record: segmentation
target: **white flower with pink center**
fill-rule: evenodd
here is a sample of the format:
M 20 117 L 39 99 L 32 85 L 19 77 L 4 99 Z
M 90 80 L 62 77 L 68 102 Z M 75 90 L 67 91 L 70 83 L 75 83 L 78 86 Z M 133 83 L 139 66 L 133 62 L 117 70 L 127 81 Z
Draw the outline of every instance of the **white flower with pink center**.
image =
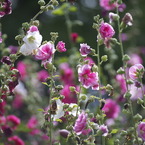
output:
M 92 72 L 91 68 L 92 68 L 90 65 L 86 64 L 84 65 L 79 67 L 78 70 L 79 80 L 82 84 L 84 88 L 87 88 L 92 87 L 93 90 L 98 90 L 99 88 L 99 86 L 98 79 L 99 81 L 98 77 L 98 73 L 96 72 Z
M 41 44 L 42 40 L 42 37 L 40 33 L 39 32 L 38 28 L 35 26 L 31 26 L 25 37 L 23 39 L 24 43 L 20 48 L 20 52 L 24 55 L 28 55 L 32 54 L 34 50 L 38 48 Z

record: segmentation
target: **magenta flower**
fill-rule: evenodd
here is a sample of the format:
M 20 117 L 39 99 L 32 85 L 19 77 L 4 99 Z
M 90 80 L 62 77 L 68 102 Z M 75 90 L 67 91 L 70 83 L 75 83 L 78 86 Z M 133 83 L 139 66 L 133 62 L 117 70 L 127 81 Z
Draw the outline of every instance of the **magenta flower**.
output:
M 11 54 L 16 54 L 18 50 L 18 46 L 14 46 L 12 45 L 7 48 L 9 49 Z
M 9 141 L 12 143 L 14 143 L 14 145 L 25 145 L 24 141 L 20 138 L 17 136 L 11 136 L 13 137 L 9 137 L 8 140 Z
M 125 93 L 126 91 L 126 83 L 124 78 L 123 75 L 119 74 L 116 75 L 116 80 L 117 80 L 120 86 L 122 93 Z
M 46 81 L 46 79 L 47 79 L 49 75 L 47 71 L 46 70 L 42 70 L 38 72 L 37 75 L 38 80 L 42 82 Z
M 108 134 L 108 127 L 103 124 L 104 125 L 99 126 L 99 130 L 102 132 L 102 136 L 107 136 Z
M 3 40 L 2 37 L 2 33 L 0 31 L 0 42 L 1 44 Z
M 114 10 L 117 6 L 118 4 L 116 2 L 112 3 L 110 3 L 110 0 L 100 0 L 100 6 L 106 10 L 107 11 Z
M 4 1 L 0 2 L 0 17 L 3 17 L 5 15 L 11 14 L 12 10 L 11 5 L 12 5 L 10 1 L 11 0 L 2 0 Z
M 130 55 L 130 60 L 127 62 L 132 65 L 138 64 L 142 64 L 143 62 L 142 58 L 137 54 L 134 53 Z
M 103 39 L 108 39 L 112 38 L 115 33 L 114 29 L 113 28 L 110 24 L 106 23 L 102 22 L 104 23 L 101 23 L 101 25 L 99 29 L 100 34 Z
M 19 61 L 17 65 L 17 69 L 18 69 L 21 77 L 19 78 L 23 80 L 27 77 L 27 69 L 26 71 L 27 66 L 23 61 Z
M 78 37 L 79 37 L 78 33 L 73 33 L 72 32 L 71 37 L 72 42 L 76 43 Z
M 82 56 L 87 56 L 90 52 L 91 54 L 91 49 L 89 45 L 83 43 L 81 44 L 80 45 L 80 52 Z
M 106 102 L 102 110 L 103 110 L 108 118 L 113 118 L 113 119 L 117 118 L 120 112 L 120 107 L 114 100 L 110 99 L 106 99 Z
M 83 132 L 84 132 L 87 125 L 87 114 L 84 113 L 86 112 L 82 112 L 78 117 L 78 119 L 77 119 L 73 128 L 77 135 L 83 134 Z
M 19 118 L 14 115 L 9 115 L 8 117 L 7 115 L 6 121 L 7 119 L 7 123 L 11 125 L 12 129 L 16 129 L 17 127 L 20 123 L 21 122 Z
M 65 52 L 66 51 L 65 44 L 63 41 L 59 41 L 56 47 L 59 52 Z
M 137 129 L 138 135 L 140 137 L 145 141 L 145 122 L 140 122 Z
M 142 64 L 137 64 L 133 65 L 133 66 L 129 68 L 129 77 L 134 80 L 139 79 L 137 78 L 142 78 L 142 77 L 144 73 L 144 68 Z
M 96 72 L 92 72 L 91 68 L 92 68 L 90 65 L 86 64 L 84 65 L 79 67 L 78 70 L 79 80 L 82 84 L 84 88 L 87 88 L 92 87 L 93 90 L 98 90 L 99 86 L 98 79 L 98 73 Z
M 64 84 L 73 85 L 74 83 L 74 72 L 72 68 L 70 67 L 68 63 L 62 63 L 62 65 L 61 63 L 59 67 L 60 69 L 60 76 L 61 82 L 62 80 Z
M 54 44 L 50 42 L 49 42 L 45 44 L 40 46 L 38 49 L 38 51 L 36 55 L 35 54 L 36 59 L 42 60 L 44 63 L 46 61 L 51 62 L 52 61 L 52 57 L 55 51 Z

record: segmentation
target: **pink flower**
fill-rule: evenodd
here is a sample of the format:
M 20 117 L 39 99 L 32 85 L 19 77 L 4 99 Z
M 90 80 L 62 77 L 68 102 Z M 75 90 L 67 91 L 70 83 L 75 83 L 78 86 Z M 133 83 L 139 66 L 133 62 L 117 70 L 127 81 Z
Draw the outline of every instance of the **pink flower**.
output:
M 53 44 L 50 42 L 49 42 L 45 44 L 40 46 L 38 49 L 38 51 L 36 55 L 35 54 L 36 59 L 37 59 L 41 60 L 45 62 L 46 61 L 51 62 L 52 61 L 52 57 L 55 51 L 54 44 Z
M 65 52 L 66 51 L 65 44 L 63 41 L 59 41 L 56 47 L 59 52 Z
M 75 99 L 76 94 L 75 93 L 70 91 L 69 87 L 71 86 L 69 85 L 65 85 L 64 87 L 60 92 L 60 94 L 65 96 L 65 97 L 62 101 L 62 102 L 70 104 L 71 103 L 76 103 L 77 101 L 76 97 Z
M 83 134 L 83 132 L 87 129 L 85 129 L 87 125 L 87 117 L 88 115 L 84 112 L 82 112 L 78 117 L 78 119 L 77 119 L 73 128 L 77 135 Z M 88 131 L 88 133 L 89 133 L 89 132 Z
M 18 49 L 18 47 L 16 46 L 12 46 L 12 45 L 7 48 L 9 49 L 11 54 L 16 54 Z
M 133 66 L 129 68 L 129 77 L 134 80 L 135 80 L 142 77 L 144 73 L 144 68 L 142 64 L 137 64 L 133 65 Z
M 100 126 L 99 129 L 102 133 L 102 136 L 107 136 L 108 134 L 108 130 L 107 126 L 105 126 L 104 124 Z
M 17 69 L 18 69 L 22 80 L 24 80 L 27 76 L 27 69 L 26 71 L 27 66 L 23 61 L 19 61 L 17 65 Z
M 125 25 L 132 26 L 133 20 L 132 15 L 130 13 L 126 13 L 122 20 L 122 21 Z
M 91 57 L 88 57 L 84 58 L 84 61 L 88 61 L 88 64 L 92 66 L 94 63 L 95 65 L 95 63 Z
M 0 17 L 3 17 L 5 15 L 11 14 L 12 10 L 11 5 L 13 4 L 9 1 L 11 0 L 2 0 L 4 1 L 0 2 Z
M 3 40 L 2 37 L 2 33 L 0 31 L 0 42 L 1 44 Z
M 130 60 L 127 62 L 132 65 L 138 64 L 142 64 L 143 62 L 142 58 L 137 54 L 133 53 L 135 54 L 131 54 L 130 56 Z
M 10 124 L 12 128 L 12 129 L 16 129 L 16 128 L 20 123 L 21 122 L 19 118 L 14 115 L 9 115 L 9 117 L 8 115 L 6 119 L 8 124 L 10 123 Z
M 68 63 L 62 63 L 62 65 L 61 63 L 59 67 L 60 69 L 60 78 L 64 83 L 65 84 L 71 85 L 74 84 L 74 72 L 72 68 L 70 67 Z
M 108 11 L 113 10 L 117 7 L 118 4 L 116 2 L 112 3 L 110 3 L 110 0 L 100 0 L 100 6 L 106 10 Z
M 9 137 L 8 140 L 9 141 L 14 143 L 14 145 L 25 145 L 24 141 L 17 136 L 11 136 L 13 137 Z
M 138 126 L 137 130 L 139 137 L 141 137 L 145 142 L 145 122 L 140 122 Z
M 106 102 L 102 110 L 103 110 L 108 118 L 113 118 L 113 119 L 117 118 L 120 112 L 120 107 L 114 100 L 110 99 L 106 99 Z
M 37 75 L 38 80 L 42 82 L 46 81 L 46 79 L 47 79 L 49 75 L 47 71 L 46 70 L 42 70 L 38 72 Z
M 120 86 L 122 93 L 125 93 L 126 91 L 126 83 L 124 78 L 123 75 L 117 74 L 116 76 L 116 80 L 117 80 Z
M 22 108 L 23 104 L 23 100 L 21 95 L 16 95 L 12 104 L 12 105 L 15 109 L 19 109 Z
M 99 86 L 98 81 L 98 73 L 96 72 L 92 72 L 91 68 L 92 68 L 90 65 L 86 64 L 84 65 L 79 67 L 78 70 L 79 80 L 82 84 L 84 88 L 87 88 L 92 87 L 93 90 L 98 90 Z
M 104 23 L 101 23 L 101 25 L 99 29 L 100 34 L 103 39 L 108 39 L 112 38 L 115 33 L 114 29 L 113 28 L 110 24 L 106 23 L 102 22 Z
M 4 101 L 0 103 L 0 116 L 3 116 L 5 112 L 5 110 L 6 102 Z
M 60 130 L 59 129 L 59 134 L 65 138 L 67 138 L 70 132 L 68 130 L 64 129 Z
M 89 45 L 83 43 L 81 44 L 80 45 L 80 52 L 82 56 L 87 56 L 90 52 L 91 54 L 91 49 Z
M 76 43 L 78 36 L 79 36 L 78 33 L 73 33 L 72 32 L 71 37 L 72 42 Z

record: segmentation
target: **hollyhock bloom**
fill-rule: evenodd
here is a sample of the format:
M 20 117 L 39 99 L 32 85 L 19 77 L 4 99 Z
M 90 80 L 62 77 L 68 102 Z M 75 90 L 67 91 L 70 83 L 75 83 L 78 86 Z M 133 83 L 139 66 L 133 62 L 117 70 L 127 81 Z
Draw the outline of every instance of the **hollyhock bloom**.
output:
M 35 56 L 37 58 L 35 59 L 42 60 L 43 62 L 48 61 L 46 62 L 51 62 L 52 61 L 52 57 L 55 51 L 54 44 L 50 42 L 45 43 L 47 44 L 41 45 L 38 49 L 38 51 Z
M 11 127 L 13 128 L 11 129 L 16 129 L 17 127 L 20 123 L 21 122 L 19 118 L 14 115 L 10 115 L 6 117 L 6 118 L 8 125 L 10 122 Z
M 122 33 L 121 36 L 122 41 L 127 41 L 128 39 L 128 35 L 126 33 Z
M 12 143 L 14 143 L 14 145 L 25 145 L 24 141 L 20 138 L 17 136 L 11 136 L 13 137 L 9 137 L 8 140 L 9 141 Z
M 85 129 L 87 126 L 87 117 L 88 115 L 84 112 L 82 112 L 78 117 L 78 119 L 77 119 L 73 128 L 73 129 L 77 135 L 84 134 L 82 133 L 87 134 L 89 134 L 87 133 L 91 132 Z
M 133 66 L 129 68 L 129 77 L 134 80 L 135 80 L 142 77 L 144 73 L 144 68 L 142 64 L 137 64 L 133 65 Z
M 122 20 L 122 21 L 125 25 L 132 26 L 133 20 L 132 15 L 130 13 L 126 13 Z
M 117 14 L 110 12 L 109 15 L 109 22 L 111 23 L 119 18 L 118 14 Z
M 11 54 L 16 54 L 18 49 L 18 46 L 12 46 L 12 45 L 7 48 L 9 49 Z
M 99 130 L 102 132 L 102 136 L 107 136 L 108 134 L 108 127 L 103 124 L 104 125 L 99 126 Z
M 138 64 L 142 64 L 143 62 L 142 58 L 137 54 L 133 53 L 135 54 L 131 54 L 130 56 L 130 60 L 127 62 L 132 65 Z
M 60 52 L 65 52 L 66 51 L 65 44 L 63 41 L 59 41 L 57 45 L 56 46 L 57 50 Z
M 125 3 L 123 3 L 119 5 L 118 9 L 121 13 L 122 12 L 126 9 L 126 7 Z
M 71 37 L 72 42 L 76 43 L 78 37 L 79 37 L 78 33 L 73 33 L 72 32 Z
M 100 0 L 100 6 L 106 10 L 107 11 L 114 10 L 117 6 L 118 4 L 116 2 L 112 3 L 110 3 L 110 0 Z
M 60 99 L 57 99 L 56 102 L 57 108 L 56 113 L 57 114 L 53 115 L 53 120 L 55 121 L 60 118 L 64 116 L 64 112 L 63 109 L 64 103 L 62 103 Z
M 92 72 L 91 68 L 92 68 L 90 65 L 86 64 L 84 65 L 79 67 L 78 70 L 79 80 L 82 84 L 84 88 L 87 88 L 92 87 L 93 90 L 98 90 L 99 89 L 98 78 L 98 73 L 96 72 Z
M 88 57 L 84 58 L 84 61 L 88 61 L 88 63 L 91 67 L 94 63 L 95 65 L 95 63 L 91 57 Z
M 84 43 L 80 44 L 80 52 L 82 56 L 87 56 L 90 52 L 91 54 L 91 50 L 90 46 Z
M 37 130 L 38 122 L 35 116 L 32 116 L 29 120 L 27 124 L 27 127 L 31 130 L 30 133 L 31 135 L 35 135 L 40 133 L 40 131 L 38 128 Z
M 8 126 L 5 125 L 1 127 L 3 132 L 6 137 L 10 137 L 11 136 L 13 132 L 11 128 Z
M 38 72 L 37 75 L 38 80 L 42 82 L 46 81 L 46 79 L 47 79 L 49 75 L 47 71 L 46 70 L 42 70 Z
M 15 109 L 19 109 L 23 107 L 23 99 L 21 95 L 15 95 L 15 97 L 13 101 L 12 105 Z M 15 92 L 16 92 L 16 91 L 15 90 Z
M 11 5 L 13 4 L 9 1 L 11 0 L 2 0 L 4 1 L 0 2 L 0 17 L 3 17 L 5 15 L 11 14 L 12 10 Z
M 113 119 L 117 118 L 120 112 L 120 107 L 114 100 L 110 99 L 106 99 L 104 107 L 102 109 L 105 113 L 108 119 L 109 118 L 113 118 Z
M 68 130 L 64 129 L 60 130 L 59 129 L 59 134 L 65 138 L 67 138 L 67 136 L 68 136 L 70 132 Z
M 110 24 L 106 23 L 102 22 L 104 23 L 101 23 L 101 25 L 99 29 L 100 34 L 103 39 L 108 39 L 112 38 L 115 33 L 114 29 L 113 28 Z
M 144 140 L 145 142 L 145 122 L 140 122 L 137 129 L 138 135 L 138 136 Z
M 12 61 L 11 61 L 9 56 L 3 56 L 1 60 L 1 62 L 7 64 L 7 65 L 11 65 Z
M 68 63 L 62 63 L 62 65 L 61 63 L 59 67 L 60 71 L 60 79 L 65 83 L 63 84 L 73 85 L 74 83 L 74 72 L 72 68 L 70 67 Z
M 24 80 L 27 76 L 27 66 L 23 61 L 19 61 L 17 64 L 17 69 L 18 69 L 22 80 Z
M 39 32 L 38 28 L 35 26 L 31 26 L 25 37 L 23 39 L 24 43 L 20 48 L 20 52 L 24 55 L 29 55 L 33 53 L 35 49 L 36 49 L 40 46 L 42 41 L 42 37 Z
M 1 125 L 5 125 L 6 123 L 6 117 L 4 116 L 0 116 L 0 123 Z
M 64 87 L 60 92 L 61 96 L 62 95 L 66 97 L 62 100 L 62 102 L 70 104 L 71 103 L 76 103 L 77 101 L 76 97 L 75 99 L 76 94 L 75 93 L 70 91 L 70 85 L 65 85 Z
M 69 112 L 69 115 L 77 116 L 75 115 L 80 114 L 80 111 L 77 110 L 81 107 L 77 107 L 79 106 L 75 103 L 70 103 L 69 106 L 69 108 L 73 109 Z
M 124 78 L 123 75 L 119 74 L 116 75 L 116 80 L 117 80 L 120 86 L 122 93 L 125 93 L 126 91 L 126 83 Z

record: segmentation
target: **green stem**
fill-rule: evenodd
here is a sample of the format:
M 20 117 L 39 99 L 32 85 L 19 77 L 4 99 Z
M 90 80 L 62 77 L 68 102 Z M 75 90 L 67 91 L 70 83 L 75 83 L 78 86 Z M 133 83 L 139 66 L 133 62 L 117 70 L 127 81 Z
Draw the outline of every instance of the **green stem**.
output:
M 125 80 L 126 84 L 127 92 L 129 91 L 128 87 L 127 78 L 126 69 L 127 65 L 125 63 L 123 59 L 124 53 L 123 45 L 121 37 L 120 22 L 119 18 L 117 21 L 118 29 L 119 36 L 120 48 L 122 57 L 123 65 L 125 72 L 124 77 L 125 75 Z M 128 99 L 128 101 L 130 108 L 131 115 L 133 122 L 134 132 L 137 143 L 139 145 L 139 142 L 137 134 L 136 129 L 135 123 L 133 117 L 134 115 L 133 110 L 132 103 L 130 99 Z M 117 10 L 117 15 L 119 15 L 118 6 L 116 10 Z
M 47 8 L 52 1 L 53 0 L 50 0 L 44 7 L 44 9 L 42 9 L 31 19 L 30 24 L 41 14 L 43 13 L 45 8 Z

